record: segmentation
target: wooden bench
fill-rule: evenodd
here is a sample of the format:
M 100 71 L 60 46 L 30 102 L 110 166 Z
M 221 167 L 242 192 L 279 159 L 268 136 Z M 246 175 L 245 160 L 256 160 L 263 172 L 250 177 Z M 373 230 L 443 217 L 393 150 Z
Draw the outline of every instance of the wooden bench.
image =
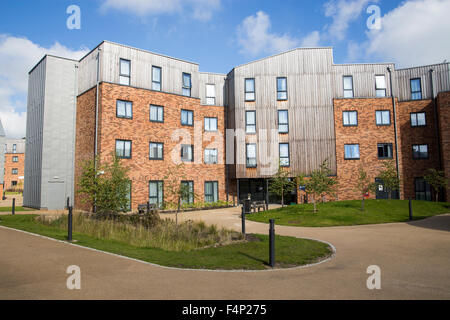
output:
M 138 210 L 139 214 L 149 213 L 153 213 L 157 211 L 158 208 L 156 204 L 149 204 L 149 206 L 148 208 L 148 204 L 141 204 L 139 205 L 138 206 Z
M 259 213 L 260 212 L 262 207 L 262 211 L 265 211 L 266 209 L 266 205 L 265 201 L 255 201 L 251 203 L 251 209 L 252 209 L 255 214 L 257 209 Z

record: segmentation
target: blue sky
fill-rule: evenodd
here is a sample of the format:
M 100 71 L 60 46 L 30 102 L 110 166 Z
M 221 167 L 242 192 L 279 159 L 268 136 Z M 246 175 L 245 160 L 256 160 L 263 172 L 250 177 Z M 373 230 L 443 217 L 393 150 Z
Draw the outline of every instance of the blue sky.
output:
M 280 1 L 258 0 L 51 0 L 3 0 L 0 15 L 0 115 L 8 136 L 25 136 L 27 71 L 47 52 L 76 59 L 105 39 L 199 63 L 201 71 L 226 73 L 237 65 L 296 47 L 307 46 L 331 46 L 335 48 L 334 55 L 335 63 L 362 62 L 396 62 L 398 66 L 438 63 L 450 57 L 450 21 L 450 0 L 411 0 L 407 1 L 369 0 L 341 0 L 309 1 L 287 0 Z M 81 30 L 69 30 L 66 26 L 67 15 L 66 10 L 69 5 L 78 5 L 81 10 Z M 377 5 L 380 11 L 380 29 L 367 28 L 367 20 L 371 15 L 366 12 L 370 5 Z

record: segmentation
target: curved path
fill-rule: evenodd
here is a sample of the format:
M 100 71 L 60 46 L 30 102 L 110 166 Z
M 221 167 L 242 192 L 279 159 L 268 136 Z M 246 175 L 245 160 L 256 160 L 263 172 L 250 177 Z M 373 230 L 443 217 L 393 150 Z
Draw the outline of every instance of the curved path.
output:
M 337 253 L 333 260 L 308 268 L 267 272 L 218 272 L 171 270 L 71 245 L 0 227 L 0 299 L 206 299 L 450 299 L 450 214 L 414 222 L 348 227 L 310 228 L 276 226 L 276 234 L 318 239 L 328 241 L 336 247 Z M 240 230 L 239 210 L 234 208 L 181 214 L 179 219 L 200 219 L 210 223 Z M 81 290 L 67 290 L 66 285 L 66 268 L 70 265 L 78 265 L 81 269 Z M 381 290 L 368 290 L 366 286 L 366 268 L 371 265 L 378 265 L 381 269 Z M 268 225 L 247 221 L 247 231 L 254 233 L 268 233 Z

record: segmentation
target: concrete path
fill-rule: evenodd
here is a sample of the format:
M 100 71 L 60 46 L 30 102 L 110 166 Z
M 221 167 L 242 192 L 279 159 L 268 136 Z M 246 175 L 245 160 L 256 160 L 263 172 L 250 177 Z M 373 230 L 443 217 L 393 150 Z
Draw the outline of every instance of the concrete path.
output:
M 224 272 L 190 271 L 168 269 L 94 251 L 0 227 L 0 299 L 450 299 L 450 215 L 444 215 L 417 222 L 349 227 L 316 228 L 276 227 L 277 234 L 320 239 L 331 243 L 337 248 L 337 255 L 331 260 L 316 266 L 300 269 L 263 272 Z M 209 224 L 213 223 L 240 230 L 239 209 L 223 209 L 219 210 L 181 214 L 179 219 L 203 219 Z M 78 265 L 81 269 L 81 290 L 67 290 L 66 285 L 66 268 L 70 265 Z M 381 269 L 381 290 L 368 290 L 366 286 L 366 268 L 371 265 L 378 265 Z M 267 233 L 269 226 L 248 221 L 247 226 L 248 232 Z

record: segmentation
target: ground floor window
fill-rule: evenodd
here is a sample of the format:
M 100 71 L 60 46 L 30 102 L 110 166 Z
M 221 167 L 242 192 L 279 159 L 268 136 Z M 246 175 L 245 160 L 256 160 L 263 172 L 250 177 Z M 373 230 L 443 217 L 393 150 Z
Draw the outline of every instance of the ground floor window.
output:
M 128 187 L 127 198 L 128 202 L 127 203 L 127 210 L 130 211 L 132 210 L 131 201 L 132 197 L 131 199 L 132 189 L 132 182 L 130 181 L 128 181 Z
M 194 185 L 193 181 L 182 181 L 181 184 L 187 191 L 185 195 L 181 200 L 182 204 L 192 204 L 194 201 Z
M 150 181 L 149 184 L 149 203 L 152 204 L 156 204 L 159 208 L 162 206 L 163 202 L 163 181 Z
M 209 182 L 205 182 L 205 202 L 217 202 L 218 200 L 218 182 L 216 181 L 207 181 Z
M 431 201 L 431 189 L 429 184 L 422 178 L 415 178 L 415 199 L 418 200 L 422 200 Z
M 12 187 L 17 186 L 17 181 L 12 181 L 11 184 Z

